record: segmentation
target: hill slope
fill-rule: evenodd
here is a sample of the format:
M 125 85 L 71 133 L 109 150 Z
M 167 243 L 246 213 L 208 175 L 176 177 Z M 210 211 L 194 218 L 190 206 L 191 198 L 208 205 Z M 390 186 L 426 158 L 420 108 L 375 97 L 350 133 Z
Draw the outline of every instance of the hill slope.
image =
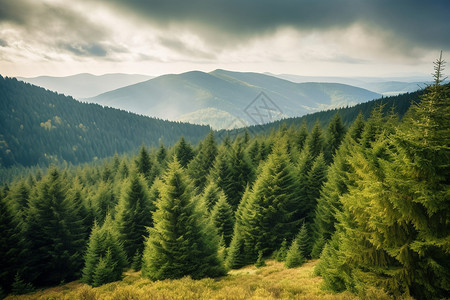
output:
M 77 99 L 92 97 L 108 91 L 116 89 L 133 84 L 151 79 L 151 76 L 132 74 L 107 74 L 98 76 L 85 73 L 64 77 L 41 76 L 32 78 L 17 78 L 20 80 L 60 93 L 71 96 Z
M 215 128 L 228 128 L 222 124 L 231 123 L 238 117 L 244 125 L 266 123 L 282 117 L 292 117 L 330 108 L 356 104 L 380 97 L 382 95 L 359 88 L 342 84 L 328 83 L 297 83 L 258 73 L 245 73 L 217 70 L 209 73 L 194 71 L 176 75 L 165 75 L 143 82 L 105 93 L 88 100 L 93 102 L 123 109 L 150 116 L 163 117 L 174 120 L 179 119 L 186 121 L 201 123 L 206 121 L 197 117 L 202 114 L 198 112 L 205 109 L 213 109 L 219 113 L 221 118 L 220 123 L 209 121 L 208 123 Z M 259 113 L 268 114 L 266 118 L 253 117 Z M 262 91 L 267 99 L 263 100 L 257 97 Z M 227 120 L 222 119 L 226 112 L 230 115 Z M 208 115 L 209 120 L 215 116 Z
M 64 160 L 73 163 L 87 162 L 97 158 L 112 156 L 115 152 L 121 153 L 133 150 L 144 142 L 150 146 L 157 146 L 160 140 L 169 145 L 175 143 L 182 134 L 190 141 L 195 143 L 204 137 L 209 131 L 209 127 L 161 120 L 133 114 L 113 108 L 105 108 L 95 104 L 82 103 L 68 97 L 10 78 L 4 78 L 0 76 L 0 167 L 7 167 L 17 164 L 28 166 L 37 164 L 46 165 L 53 162 L 60 162 Z

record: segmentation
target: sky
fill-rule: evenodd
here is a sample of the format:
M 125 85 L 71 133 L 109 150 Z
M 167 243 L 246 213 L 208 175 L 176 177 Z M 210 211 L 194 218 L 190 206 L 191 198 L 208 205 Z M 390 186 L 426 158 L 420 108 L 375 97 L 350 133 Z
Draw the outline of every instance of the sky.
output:
M 389 76 L 428 75 L 433 72 L 433 63 L 442 49 L 444 58 L 450 61 L 450 0 L 183 0 L 7 0 L 0 0 L 0 75 L 30 77 L 42 75 L 65 76 L 81 73 L 103 74 L 113 73 L 145 74 L 154 76 L 170 73 L 180 73 L 192 70 L 211 71 L 217 69 L 312 76 L 361 76 L 384 77 Z

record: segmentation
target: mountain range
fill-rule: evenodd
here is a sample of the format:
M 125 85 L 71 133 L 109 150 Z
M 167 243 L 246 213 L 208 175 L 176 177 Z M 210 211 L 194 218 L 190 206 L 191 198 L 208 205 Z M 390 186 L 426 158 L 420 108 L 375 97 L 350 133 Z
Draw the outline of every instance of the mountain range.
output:
M 98 76 L 86 73 L 85 73 L 63 77 L 42 76 L 31 78 L 18 77 L 17 79 L 26 82 L 73 97 L 77 99 L 81 99 L 95 96 L 105 92 L 154 78 L 152 76 L 133 74 L 122 74 L 118 73 L 114 74 L 107 74 Z
M 282 118 L 299 116 L 321 110 L 352 105 L 380 97 L 382 95 L 357 87 L 335 83 L 297 83 L 272 76 L 256 73 L 233 72 L 219 69 L 209 73 L 195 71 L 179 74 L 164 75 L 142 82 L 104 93 L 86 100 L 94 103 L 122 109 L 144 115 L 199 124 L 209 124 L 215 129 L 233 128 L 266 123 Z

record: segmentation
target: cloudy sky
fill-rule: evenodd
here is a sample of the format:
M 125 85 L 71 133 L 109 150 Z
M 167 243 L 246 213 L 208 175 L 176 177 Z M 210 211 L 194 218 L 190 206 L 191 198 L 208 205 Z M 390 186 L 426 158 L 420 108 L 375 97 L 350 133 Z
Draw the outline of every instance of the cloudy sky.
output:
M 332 76 L 382 76 L 428 74 L 432 72 L 432 63 L 443 49 L 445 58 L 450 62 L 450 0 L 181 0 L 0 0 L 0 74 L 4 76 L 33 76 L 44 75 L 63 76 L 86 72 L 95 74 L 114 73 L 134 73 L 156 75 L 194 70 L 211 71 L 218 68 L 240 71 L 247 71 Z

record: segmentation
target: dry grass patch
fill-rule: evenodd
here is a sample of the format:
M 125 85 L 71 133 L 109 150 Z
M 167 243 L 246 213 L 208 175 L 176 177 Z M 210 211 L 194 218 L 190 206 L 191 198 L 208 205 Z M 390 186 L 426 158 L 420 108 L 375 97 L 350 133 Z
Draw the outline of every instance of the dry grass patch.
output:
M 216 279 L 193 280 L 188 277 L 177 280 L 151 281 L 141 277 L 139 272 L 126 272 L 123 280 L 105 285 L 97 288 L 93 288 L 77 281 L 61 286 L 40 291 L 32 294 L 19 296 L 11 296 L 6 299 L 83 299 L 87 300 L 100 299 L 110 300 L 129 299 L 150 299 L 155 300 L 178 299 L 234 299 L 238 300 L 243 299 L 349 299 L 359 299 L 350 293 L 332 294 L 320 289 L 321 278 L 313 275 L 313 269 L 317 261 L 310 261 L 299 268 L 285 269 L 283 264 L 269 259 L 266 266 L 259 269 L 253 266 L 248 266 L 238 270 L 231 270 L 227 276 Z

